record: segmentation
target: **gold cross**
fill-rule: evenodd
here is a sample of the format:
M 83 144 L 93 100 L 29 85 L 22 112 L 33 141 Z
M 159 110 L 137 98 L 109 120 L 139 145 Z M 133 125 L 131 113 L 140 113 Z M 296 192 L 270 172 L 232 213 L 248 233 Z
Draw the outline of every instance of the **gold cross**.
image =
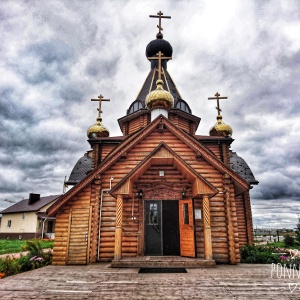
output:
M 152 57 L 148 57 L 149 61 L 150 59 L 153 60 L 158 60 L 158 79 L 161 79 L 161 75 L 162 71 L 160 70 L 162 70 L 161 63 L 162 59 L 166 60 L 169 59 L 169 60 L 173 58 L 171 57 L 167 57 L 163 56 L 163 54 L 160 50 L 158 53 L 158 56 Z
M 160 10 L 157 14 L 158 15 L 149 15 L 149 17 L 154 18 L 159 18 L 159 25 L 157 25 L 158 30 L 159 28 L 159 32 L 160 34 L 162 30 L 163 32 L 163 28 L 161 26 L 161 20 L 162 18 L 166 18 L 171 19 L 171 16 L 163 16 L 163 14 Z
M 98 97 L 98 99 L 91 99 L 91 101 L 99 101 L 99 108 L 97 108 L 98 112 L 98 117 L 101 117 L 101 113 L 102 113 L 101 109 L 101 105 L 102 101 L 110 101 L 110 99 L 104 99 L 102 95 L 100 94 Z
M 217 105 L 216 109 L 218 110 L 218 115 L 220 115 L 220 113 L 222 110 L 220 108 L 219 103 L 219 99 L 228 99 L 228 97 L 220 97 L 220 93 L 219 95 L 218 91 L 215 95 L 215 97 L 209 97 L 208 100 L 217 100 Z

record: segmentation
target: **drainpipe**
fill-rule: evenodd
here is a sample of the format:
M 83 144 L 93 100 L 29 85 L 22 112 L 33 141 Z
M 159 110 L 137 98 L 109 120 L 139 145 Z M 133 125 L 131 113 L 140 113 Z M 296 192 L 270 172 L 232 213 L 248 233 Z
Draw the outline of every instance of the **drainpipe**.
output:
M 99 261 L 100 251 L 100 241 L 101 227 L 102 211 L 103 197 L 103 193 L 106 192 L 108 193 L 111 190 L 112 186 L 112 182 L 114 178 L 115 177 L 111 177 L 110 180 L 110 188 L 106 190 L 103 190 L 102 188 L 100 195 L 100 200 L 99 217 L 99 222 L 98 239 L 98 246 L 97 257 L 97 261 Z
M 44 232 L 44 226 L 45 222 L 47 219 L 46 217 L 43 221 L 42 226 L 42 232 L 41 237 L 43 240 Z

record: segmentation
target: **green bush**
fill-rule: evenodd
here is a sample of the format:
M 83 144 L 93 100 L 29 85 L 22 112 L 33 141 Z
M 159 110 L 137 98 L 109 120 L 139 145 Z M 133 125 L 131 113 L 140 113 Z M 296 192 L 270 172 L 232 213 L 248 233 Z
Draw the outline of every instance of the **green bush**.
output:
M 242 263 L 251 263 L 256 264 L 254 263 L 262 264 L 279 263 L 280 261 L 279 255 L 273 255 L 272 253 L 278 252 L 277 251 L 277 249 L 273 247 L 264 246 L 260 245 L 256 246 L 255 245 L 251 246 L 249 245 L 245 245 L 241 250 L 241 259 Z
M 42 245 L 40 241 L 41 240 L 27 240 L 25 245 L 23 246 L 22 247 L 22 251 L 29 251 L 30 256 L 42 256 L 43 252 Z
M 23 251 L 28 251 L 28 255 L 22 255 L 17 259 L 11 258 L 8 256 L 4 259 L 0 259 L 0 273 L 5 273 L 4 277 L 17 274 L 18 273 L 27 271 L 42 267 L 51 264 L 52 260 L 52 255 L 51 251 L 43 252 L 41 242 L 38 240 L 32 240 L 30 241 L 26 241 L 26 245 L 23 246 Z
M 294 238 L 292 236 L 286 235 L 284 238 L 284 242 L 286 246 L 294 246 L 295 242 Z
M 6 258 L 2 259 L 0 259 L 0 272 L 5 274 L 5 277 L 17 274 L 20 272 L 20 266 L 18 262 L 18 261 L 13 259 L 8 256 Z
M 24 257 L 22 254 L 18 260 L 18 262 L 20 266 L 20 272 L 25 272 L 31 270 L 32 268 L 30 260 L 30 256 L 29 255 L 25 255 Z

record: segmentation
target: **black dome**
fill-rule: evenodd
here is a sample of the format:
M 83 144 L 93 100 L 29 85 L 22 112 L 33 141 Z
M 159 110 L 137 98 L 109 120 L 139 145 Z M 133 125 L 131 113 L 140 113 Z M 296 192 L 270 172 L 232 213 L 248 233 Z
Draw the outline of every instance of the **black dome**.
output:
M 164 55 L 165 56 L 172 56 L 173 49 L 169 42 L 163 39 L 157 38 L 157 39 L 152 41 L 147 45 L 146 50 L 146 57 L 150 57 L 155 56 L 160 50 Z

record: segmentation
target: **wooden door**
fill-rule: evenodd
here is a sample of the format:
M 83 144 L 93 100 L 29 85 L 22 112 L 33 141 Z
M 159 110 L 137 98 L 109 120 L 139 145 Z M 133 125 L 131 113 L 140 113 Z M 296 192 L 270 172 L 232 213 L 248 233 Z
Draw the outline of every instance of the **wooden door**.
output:
M 191 257 L 195 257 L 195 243 L 194 224 L 193 207 L 193 203 L 191 199 L 186 199 L 188 200 L 179 200 L 179 216 L 180 238 L 180 255 L 183 256 Z
M 82 208 L 80 209 L 72 209 L 70 213 L 69 234 L 68 251 L 67 264 L 88 264 L 89 262 L 88 252 L 90 240 L 90 226 L 91 208 Z
M 166 200 L 162 202 L 162 213 L 163 235 L 163 255 L 176 256 L 180 256 L 180 247 L 179 224 L 179 213 L 178 200 Z

